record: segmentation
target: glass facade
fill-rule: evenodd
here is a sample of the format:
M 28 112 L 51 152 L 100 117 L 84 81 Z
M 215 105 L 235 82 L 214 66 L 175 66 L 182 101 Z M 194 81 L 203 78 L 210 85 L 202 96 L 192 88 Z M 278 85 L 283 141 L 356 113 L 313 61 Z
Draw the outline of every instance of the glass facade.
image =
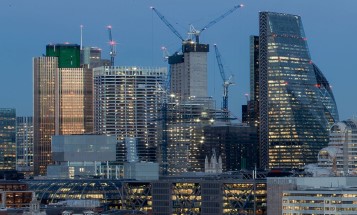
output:
M 214 104 L 213 98 L 192 99 L 179 103 L 174 96 L 173 101 L 168 104 L 167 113 L 167 128 L 166 132 L 167 136 L 167 171 L 169 175 L 178 175 L 184 172 L 199 172 L 204 171 L 205 155 L 203 151 L 204 143 L 204 136 L 203 127 L 214 122 L 216 112 L 213 108 Z M 159 154 L 163 154 L 164 147 L 162 147 Z M 163 120 L 159 125 L 163 126 Z M 161 131 L 164 129 L 160 126 Z M 158 133 L 162 134 L 165 132 L 160 132 Z M 160 140 L 162 140 L 161 136 Z
M 42 57 L 38 58 L 34 58 L 33 66 L 34 66 L 34 128 L 34 174 L 45 174 L 46 170 L 46 166 L 51 162 L 51 136 L 55 134 L 55 84 L 58 61 L 57 57 Z
M 338 119 L 337 108 L 332 96 L 325 94 L 322 100 L 321 92 L 331 92 L 329 88 L 321 89 L 322 85 L 322 78 L 318 80 L 322 73 L 316 74 L 316 69 L 312 63 L 309 52 L 305 35 L 300 17 L 295 15 L 269 12 L 260 12 L 259 60 L 259 86 L 260 136 L 261 166 L 271 168 L 277 167 L 288 168 L 300 168 L 309 163 L 316 163 L 318 151 L 328 144 L 328 131 L 331 119 L 327 117 L 326 112 L 331 111 L 332 116 Z M 329 106 L 325 106 L 328 102 Z
M 79 66 L 79 50 L 77 51 L 77 45 L 55 45 L 57 46 L 48 45 L 46 48 L 47 55 L 56 55 L 56 57 L 39 57 L 33 59 L 34 92 L 34 171 L 36 175 L 40 174 L 42 175 L 46 173 L 46 168 L 48 164 L 52 163 L 51 148 L 51 136 L 55 135 L 76 134 L 80 134 L 93 131 L 92 86 L 92 70 L 85 68 L 73 68 L 75 64 Z M 71 65 L 64 64 L 60 65 L 60 61 L 62 57 L 61 53 L 69 58 L 74 54 L 73 60 L 78 58 L 78 63 Z M 61 47 L 66 48 L 65 55 L 60 51 Z M 63 68 L 64 65 L 71 67 L 69 68 Z
M 46 46 L 46 56 L 49 57 L 57 57 L 58 59 L 58 68 L 79 68 L 80 66 L 80 46 L 76 44 L 50 44 Z
M 32 175 L 33 173 L 33 152 L 34 148 L 33 141 L 33 117 L 17 117 L 17 129 L 16 134 L 17 156 L 17 164 L 16 169 L 21 172 L 23 172 L 26 174 Z
M 0 170 L 15 170 L 16 168 L 16 110 L 12 108 L 0 108 Z
M 136 182 L 113 180 L 79 180 L 73 179 L 75 180 L 37 180 L 25 181 L 29 184 L 29 189 L 35 192 L 37 197 L 41 203 L 46 205 L 50 203 L 55 203 L 66 200 L 80 200 L 85 199 L 98 200 L 101 204 L 105 204 L 110 209 L 116 209 L 139 210 L 149 212 L 152 208 L 152 203 L 151 184 L 148 182 Z
M 204 146 L 203 152 L 204 156 L 211 157 L 212 152 L 214 149 L 217 153 L 217 157 L 222 156 L 223 172 L 229 171 L 248 170 L 252 170 L 257 164 L 257 151 L 258 139 L 257 134 L 256 127 L 240 125 L 208 125 L 203 128 L 204 134 Z
M 357 190 L 350 188 L 344 188 L 343 190 L 338 188 L 330 188 L 330 190 L 326 189 L 319 189 L 303 191 L 288 191 L 283 193 L 282 206 L 282 215 L 293 215 L 298 214 L 303 215 L 318 214 L 325 215 L 348 214 L 357 214 L 357 208 L 356 206 L 357 202 Z
M 316 86 L 318 89 L 321 101 L 322 101 L 324 108 L 326 117 L 331 128 L 332 124 L 339 121 L 339 117 L 335 99 L 330 85 L 329 83 L 321 71 L 317 66 L 317 65 L 313 64 L 315 75 L 317 82 Z

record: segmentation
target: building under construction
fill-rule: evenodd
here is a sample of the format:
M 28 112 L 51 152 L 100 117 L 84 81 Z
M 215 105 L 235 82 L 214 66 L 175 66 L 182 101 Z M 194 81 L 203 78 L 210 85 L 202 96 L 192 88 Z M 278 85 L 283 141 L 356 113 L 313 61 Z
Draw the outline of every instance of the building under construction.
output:
M 169 57 L 168 61 L 170 66 L 170 70 L 171 78 L 170 83 L 171 87 L 170 91 L 181 101 L 186 101 L 195 97 L 198 98 L 206 98 L 208 95 L 207 88 L 208 90 L 207 81 L 207 55 L 209 51 L 209 44 L 198 44 L 192 40 L 183 42 L 182 49 L 183 53 L 177 53 Z

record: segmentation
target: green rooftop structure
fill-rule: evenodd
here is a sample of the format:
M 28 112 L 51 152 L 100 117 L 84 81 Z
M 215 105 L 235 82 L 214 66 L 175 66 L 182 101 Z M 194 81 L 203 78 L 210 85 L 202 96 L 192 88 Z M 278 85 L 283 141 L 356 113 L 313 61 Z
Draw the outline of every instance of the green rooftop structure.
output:
M 58 68 L 79 68 L 80 66 L 80 46 L 76 44 L 50 44 L 46 46 L 46 56 L 49 57 L 58 57 Z

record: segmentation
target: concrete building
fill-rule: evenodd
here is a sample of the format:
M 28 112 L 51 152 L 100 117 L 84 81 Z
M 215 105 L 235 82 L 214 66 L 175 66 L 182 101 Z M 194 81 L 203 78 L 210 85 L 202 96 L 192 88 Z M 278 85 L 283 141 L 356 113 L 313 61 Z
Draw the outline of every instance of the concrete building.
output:
M 32 116 L 30 117 L 17 117 L 16 134 L 16 147 L 17 145 L 16 152 L 17 150 L 16 159 L 17 159 L 16 164 L 16 170 L 23 173 L 28 176 L 33 175 L 34 167 L 34 163 L 33 159 L 34 155 L 34 144 L 33 135 L 34 137 L 33 128 L 33 118 Z
M 318 151 L 328 144 L 328 130 L 332 123 L 338 120 L 337 107 L 330 87 L 326 79 L 316 66 L 312 63 L 300 16 L 288 14 L 271 12 L 259 12 L 259 87 L 254 87 L 253 91 L 259 90 L 258 98 L 254 93 L 253 99 L 258 99 L 259 107 L 259 123 L 261 168 L 300 168 L 310 163 L 316 163 Z M 251 83 L 257 84 L 255 76 Z M 256 74 L 254 69 L 250 74 Z M 251 44 L 257 45 L 255 42 Z
M 35 175 L 44 175 L 48 164 L 52 163 L 51 152 L 51 135 L 80 134 L 93 131 L 92 97 L 92 73 L 90 69 L 80 68 L 80 49 L 79 45 L 69 44 L 55 44 L 46 46 L 46 56 L 33 58 L 34 96 L 34 169 Z
M 95 132 L 99 134 L 113 135 L 117 137 L 118 142 L 117 153 L 117 161 L 122 164 L 126 161 L 126 155 L 125 138 L 137 138 L 137 153 L 140 161 L 145 161 L 152 162 L 156 161 L 156 152 L 158 145 L 157 129 L 158 119 L 158 109 L 160 108 L 161 96 L 157 91 L 157 84 L 163 85 L 167 75 L 167 69 L 163 67 L 159 68 L 141 67 L 104 67 L 94 68 L 94 98 Z
M 177 53 L 169 57 L 168 61 L 170 65 L 170 77 L 171 75 L 170 84 L 170 93 L 173 93 L 178 98 L 180 102 L 185 101 L 193 97 L 198 98 L 205 98 L 208 96 L 207 73 L 207 54 L 209 51 L 209 44 L 200 44 L 195 42 L 191 40 L 185 40 L 182 45 L 182 53 L 180 54 Z
M 15 170 L 16 168 L 16 110 L 13 108 L 0 108 L 0 164 L 0 170 Z
M 349 119 L 342 121 L 338 122 L 333 125 L 330 130 L 330 135 L 329 142 L 328 146 L 320 150 L 318 154 L 318 168 L 315 168 L 317 174 L 321 174 L 320 169 L 327 169 L 330 175 L 338 175 L 342 176 L 353 175 L 353 176 L 357 175 L 357 161 L 356 157 L 357 149 L 357 134 L 357 119 Z M 313 171 L 314 167 L 310 170 Z
M 268 214 L 282 214 L 286 215 L 301 214 L 335 214 L 355 214 L 357 210 L 355 203 L 357 200 L 357 178 L 355 177 L 286 177 L 282 178 L 267 178 L 267 194 Z
M 115 173 L 115 167 L 109 166 L 108 162 L 115 161 L 116 138 L 115 136 L 97 135 L 58 135 L 52 137 L 51 150 L 52 148 L 52 158 L 55 163 L 56 164 L 47 166 L 47 178 L 67 178 L 72 179 L 76 177 L 82 177 L 86 178 L 91 177 L 103 177 L 107 178 L 112 177 L 111 167 Z

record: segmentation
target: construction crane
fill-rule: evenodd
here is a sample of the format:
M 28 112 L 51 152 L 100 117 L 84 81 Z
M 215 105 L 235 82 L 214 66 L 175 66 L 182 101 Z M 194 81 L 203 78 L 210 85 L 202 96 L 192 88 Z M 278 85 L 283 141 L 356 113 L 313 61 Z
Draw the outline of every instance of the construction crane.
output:
M 190 29 L 189 35 L 190 34 L 191 34 L 195 36 L 195 40 L 198 45 L 199 43 L 199 37 L 202 32 L 207 29 L 211 27 L 229 15 L 239 8 L 241 8 L 245 5 L 241 4 L 235 6 L 226 12 L 210 22 L 202 28 L 200 30 L 196 30 L 191 24 Z
M 168 21 L 155 7 L 150 7 L 159 17 L 172 32 L 180 39 L 182 40 L 180 41 L 184 41 L 183 37 L 181 35 Z
M 218 65 L 221 77 L 223 81 L 223 87 L 224 91 L 223 96 L 222 110 L 223 110 L 225 115 L 225 119 L 228 119 L 229 115 L 228 106 L 228 98 L 229 86 L 234 84 L 235 83 L 230 80 L 234 77 L 232 75 L 227 79 L 225 74 L 224 69 L 221 58 L 221 55 L 216 44 L 214 44 L 215 52 Z
M 235 6 L 226 12 L 210 22 L 206 25 L 200 30 L 196 30 L 193 26 L 194 25 L 190 25 L 190 29 L 188 34 L 194 35 L 196 43 L 199 44 L 199 37 L 201 33 L 205 30 L 209 28 L 223 19 L 227 16 L 232 13 L 239 8 L 243 7 L 243 5 L 241 4 Z M 181 41 L 185 41 L 181 35 L 168 21 L 155 7 L 150 7 L 159 17 L 165 24 L 177 37 L 181 39 Z
M 114 66 L 114 64 L 116 53 L 116 43 L 112 38 L 112 26 L 110 25 L 108 26 L 107 26 L 109 37 L 110 53 L 110 60 L 111 66 Z

